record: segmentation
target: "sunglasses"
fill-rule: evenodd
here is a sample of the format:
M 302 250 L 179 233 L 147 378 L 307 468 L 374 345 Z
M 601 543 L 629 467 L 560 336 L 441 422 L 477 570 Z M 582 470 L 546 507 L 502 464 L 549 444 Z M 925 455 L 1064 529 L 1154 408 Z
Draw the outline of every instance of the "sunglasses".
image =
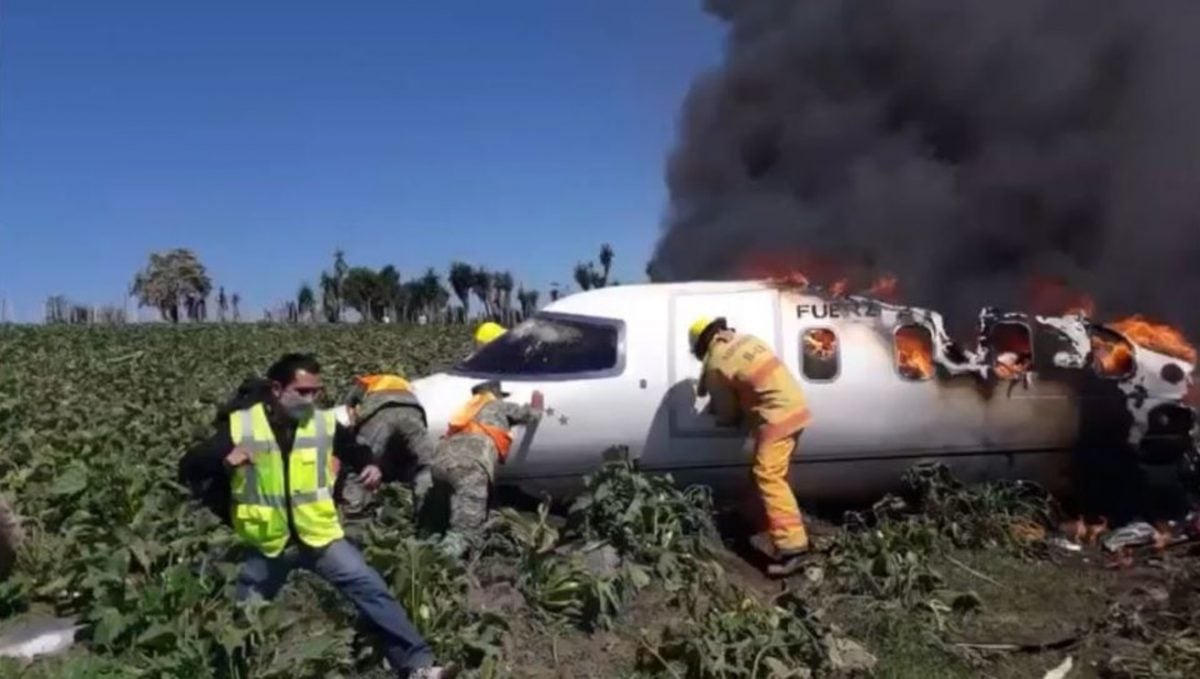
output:
M 301 396 L 312 396 L 314 397 L 320 395 L 324 389 L 323 387 L 298 387 L 293 390 Z

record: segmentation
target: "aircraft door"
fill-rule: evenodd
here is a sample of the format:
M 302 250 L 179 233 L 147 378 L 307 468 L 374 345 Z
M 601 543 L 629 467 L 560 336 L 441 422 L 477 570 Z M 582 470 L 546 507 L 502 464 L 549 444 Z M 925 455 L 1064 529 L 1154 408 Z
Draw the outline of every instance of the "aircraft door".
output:
M 693 480 L 719 485 L 725 480 L 733 479 L 741 483 L 743 474 L 727 467 L 746 467 L 751 463 L 749 441 L 746 431 L 718 426 L 712 416 L 705 412 L 710 398 L 697 396 L 696 391 L 702 363 L 692 355 L 688 342 L 688 328 L 695 319 L 724 317 L 732 329 L 754 335 L 768 343 L 779 353 L 782 339 L 779 333 L 779 293 L 774 290 L 747 290 L 724 293 L 681 293 L 672 299 L 669 315 L 670 358 L 670 388 L 667 394 L 670 438 L 669 459 L 643 461 L 648 468 L 657 467 L 676 470 L 679 476 L 695 477 L 688 470 L 702 473 Z

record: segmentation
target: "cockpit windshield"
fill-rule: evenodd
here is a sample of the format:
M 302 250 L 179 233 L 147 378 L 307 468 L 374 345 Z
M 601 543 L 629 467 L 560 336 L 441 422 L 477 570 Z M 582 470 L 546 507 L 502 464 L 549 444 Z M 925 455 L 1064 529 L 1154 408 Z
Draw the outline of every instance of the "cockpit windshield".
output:
M 455 367 L 454 371 L 459 373 L 516 376 L 574 375 L 612 371 L 618 367 L 620 356 L 620 326 L 618 322 L 600 318 L 543 313 L 527 319 L 471 355 Z

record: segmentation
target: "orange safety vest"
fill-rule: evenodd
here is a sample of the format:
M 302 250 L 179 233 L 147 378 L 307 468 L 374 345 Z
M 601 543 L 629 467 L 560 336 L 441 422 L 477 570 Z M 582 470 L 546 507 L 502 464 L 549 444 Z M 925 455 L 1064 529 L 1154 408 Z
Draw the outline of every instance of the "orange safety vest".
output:
M 471 433 L 487 435 L 497 447 L 499 461 L 503 463 L 508 456 L 512 441 L 512 437 L 508 429 L 482 423 L 476 419 L 479 412 L 484 406 L 497 398 L 493 393 L 482 393 L 476 395 L 454 415 L 450 419 L 446 437 L 452 436 L 459 433 Z
M 392 374 L 373 374 L 362 376 L 355 376 L 354 380 L 364 388 L 366 394 L 391 391 L 411 392 L 411 384 L 403 378 Z M 340 472 L 340 460 L 334 458 L 333 462 L 335 475 Z
M 366 393 L 382 392 L 389 391 L 411 391 L 411 387 L 408 381 L 401 377 L 391 374 L 374 374 L 363 376 L 356 376 L 355 380 L 365 388 Z

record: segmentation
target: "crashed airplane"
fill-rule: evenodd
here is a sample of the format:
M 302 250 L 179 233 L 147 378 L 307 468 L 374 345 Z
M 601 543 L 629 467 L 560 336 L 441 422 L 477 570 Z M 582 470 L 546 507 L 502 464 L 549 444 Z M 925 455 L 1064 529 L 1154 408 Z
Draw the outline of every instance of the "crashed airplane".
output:
M 805 500 L 860 500 L 894 490 L 905 468 L 922 461 L 942 461 L 962 480 L 1028 479 L 1057 492 L 1069 492 L 1074 451 L 1110 449 L 1118 454 L 1164 459 L 1192 449 L 1197 418 L 1189 403 L 1195 354 L 1185 342 L 1158 341 L 1155 326 L 1136 320 L 1105 326 L 1080 315 L 1037 316 L 986 309 L 980 314 L 978 346 L 964 349 L 946 336 L 941 315 L 930 310 L 769 281 L 633 284 L 594 290 L 559 299 L 451 369 L 413 382 L 426 409 L 432 437 L 444 431 L 448 417 L 480 380 L 500 379 L 516 402 L 528 402 L 535 390 L 544 393 L 546 414 L 538 423 L 516 430 L 513 451 L 496 480 L 532 494 L 567 499 L 582 487 L 582 476 L 599 468 L 605 448 L 624 445 L 641 470 L 672 473 L 678 482 L 709 484 L 717 496 L 750 490 L 751 444 L 743 433 L 716 426 L 695 391 L 700 366 L 687 347 L 687 326 L 698 316 L 724 316 L 733 328 L 768 340 L 805 390 L 814 417 L 792 461 L 791 484 Z

